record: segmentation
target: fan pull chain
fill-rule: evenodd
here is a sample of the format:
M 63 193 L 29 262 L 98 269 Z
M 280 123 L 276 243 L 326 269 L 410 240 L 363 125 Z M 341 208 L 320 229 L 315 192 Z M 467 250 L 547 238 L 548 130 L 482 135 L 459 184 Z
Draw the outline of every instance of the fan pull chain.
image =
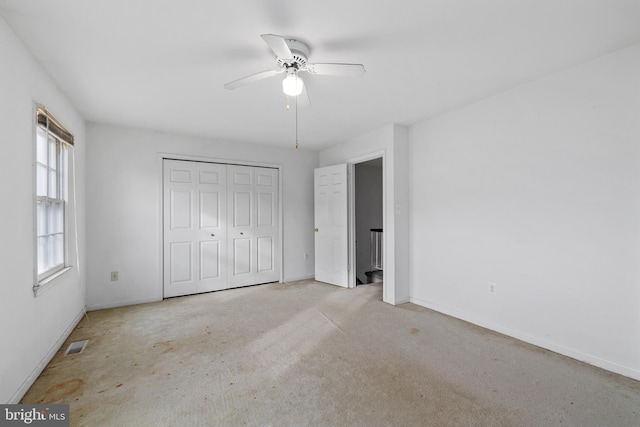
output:
M 298 149 L 298 103 L 298 96 L 296 96 L 295 99 L 295 131 L 296 133 L 295 138 L 296 140 L 295 149 Z

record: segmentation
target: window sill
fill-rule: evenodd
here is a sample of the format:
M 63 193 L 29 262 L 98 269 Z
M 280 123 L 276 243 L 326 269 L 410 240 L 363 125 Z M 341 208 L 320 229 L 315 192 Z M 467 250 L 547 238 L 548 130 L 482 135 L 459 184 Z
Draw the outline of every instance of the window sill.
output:
M 35 298 L 45 292 L 61 281 L 59 279 L 73 268 L 70 266 L 64 268 L 61 270 L 42 280 L 35 285 L 33 289 Z

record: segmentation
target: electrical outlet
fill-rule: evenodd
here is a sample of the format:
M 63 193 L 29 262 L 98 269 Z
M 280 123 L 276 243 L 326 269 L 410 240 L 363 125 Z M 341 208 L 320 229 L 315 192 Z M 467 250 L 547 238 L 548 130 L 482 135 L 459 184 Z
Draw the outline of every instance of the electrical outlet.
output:
M 118 281 L 119 279 L 119 273 L 116 271 L 112 271 L 111 274 L 111 281 Z
M 305 261 L 306 260 L 309 260 L 309 255 L 308 253 L 304 253 L 303 257 Z
M 488 282 L 488 292 L 491 294 L 495 295 L 497 290 L 497 284 L 493 282 Z

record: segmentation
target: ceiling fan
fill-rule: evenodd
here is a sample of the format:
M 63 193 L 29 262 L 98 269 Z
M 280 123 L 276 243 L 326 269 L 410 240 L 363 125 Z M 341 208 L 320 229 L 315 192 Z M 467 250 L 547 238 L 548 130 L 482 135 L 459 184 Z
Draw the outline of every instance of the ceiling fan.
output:
M 292 39 L 286 39 L 282 36 L 270 34 L 262 34 L 262 38 L 274 53 L 276 57 L 276 68 L 260 72 L 235 80 L 224 85 L 225 89 L 232 90 L 281 73 L 286 73 L 283 83 L 283 91 L 286 95 L 296 97 L 301 94 L 300 106 L 308 105 L 309 101 L 304 83 L 298 73 L 304 72 L 314 75 L 345 76 L 360 77 L 365 73 L 365 67 L 361 64 L 335 63 L 309 63 L 308 58 L 310 50 L 306 44 L 298 40 Z

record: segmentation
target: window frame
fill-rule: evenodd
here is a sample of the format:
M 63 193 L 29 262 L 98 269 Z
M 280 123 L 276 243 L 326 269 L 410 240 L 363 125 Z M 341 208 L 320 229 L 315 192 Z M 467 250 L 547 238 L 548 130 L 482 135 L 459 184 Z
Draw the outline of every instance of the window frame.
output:
M 72 268 L 69 262 L 70 225 L 68 204 L 70 195 L 69 190 L 71 183 L 71 171 L 70 156 L 72 157 L 73 135 L 69 132 L 42 105 L 36 105 L 33 135 L 33 174 L 34 178 L 33 193 L 34 201 L 33 205 L 34 279 L 33 291 L 35 296 L 46 289 L 45 285 L 51 284 Z M 62 246 L 61 253 L 62 261 L 40 273 L 41 254 L 39 248 L 41 238 L 62 234 Z M 60 204 L 62 217 L 55 231 L 49 227 L 48 222 L 56 220 L 55 215 L 48 211 L 54 204 Z M 46 176 L 45 183 L 46 195 L 42 195 L 42 188 L 39 188 L 38 169 L 46 168 Z M 45 138 L 46 150 L 46 165 L 40 161 L 43 157 L 39 157 L 39 142 L 43 136 Z M 55 176 L 55 194 L 51 194 L 52 188 L 50 184 L 52 172 Z M 52 256 L 51 252 L 56 252 L 52 247 L 44 249 L 44 253 Z M 52 160 L 55 160 L 55 170 Z M 50 151 L 55 149 L 55 154 Z

